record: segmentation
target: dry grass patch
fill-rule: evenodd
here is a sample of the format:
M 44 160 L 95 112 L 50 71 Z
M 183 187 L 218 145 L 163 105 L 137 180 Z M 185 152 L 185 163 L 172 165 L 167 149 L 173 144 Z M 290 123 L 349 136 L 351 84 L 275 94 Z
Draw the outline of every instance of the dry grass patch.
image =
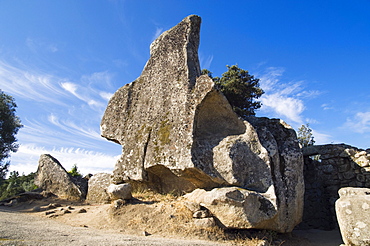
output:
M 161 194 L 146 190 L 133 192 L 133 200 L 120 208 L 110 207 L 111 223 L 113 225 L 122 232 L 131 234 L 142 235 L 151 234 L 170 238 L 197 239 L 210 240 L 219 243 L 224 243 L 228 245 L 245 245 L 256 246 L 281 245 L 280 241 L 276 239 L 276 233 L 267 231 L 247 230 L 225 230 L 218 226 L 209 228 L 201 228 L 194 225 L 194 221 L 193 214 L 185 205 L 182 197 L 175 194 Z

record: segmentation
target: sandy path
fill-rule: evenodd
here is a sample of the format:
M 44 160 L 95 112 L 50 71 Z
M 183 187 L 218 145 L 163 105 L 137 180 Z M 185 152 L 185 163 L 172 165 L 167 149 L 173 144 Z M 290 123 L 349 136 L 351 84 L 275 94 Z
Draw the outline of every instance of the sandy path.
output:
M 126 235 L 112 231 L 100 230 L 82 227 L 75 227 L 57 222 L 57 221 L 45 218 L 41 218 L 30 214 L 10 211 L 0 208 L 0 245 L 78 245 L 94 245 L 152 245 L 171 246 L 178 245 L 182 246 L 189 245 L 218 245 L 213 242 L 194 240 L 190 241 L 160 238 L 152 236 L 145 237 Z

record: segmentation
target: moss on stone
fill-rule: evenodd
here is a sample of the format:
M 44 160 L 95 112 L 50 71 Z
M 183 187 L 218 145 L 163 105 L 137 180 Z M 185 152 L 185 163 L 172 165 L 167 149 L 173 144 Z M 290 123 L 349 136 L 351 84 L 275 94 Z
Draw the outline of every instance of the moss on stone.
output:
M 168 120 L 163 120 L 165 121 L 162 121 L 158 130 L 158 137 L 161 142 L 162 145 L 165 145 L 170 143 L 170 135 L 172 127 L 171 124 L 168 123 Z

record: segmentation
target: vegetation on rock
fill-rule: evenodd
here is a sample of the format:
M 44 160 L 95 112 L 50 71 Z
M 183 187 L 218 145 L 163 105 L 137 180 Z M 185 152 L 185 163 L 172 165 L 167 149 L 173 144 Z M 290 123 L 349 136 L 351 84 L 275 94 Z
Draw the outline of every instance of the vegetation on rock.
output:
M 303 125 L 299 128 L 298 129 L 297 135 L 298 141 L 301 146 L 302 147 L 306 147 L 312 145 L 314 145 L 315 141 L 312 133 L 312 129 L 310 128 L 308 123 L 305 125 Z
M 73 177 L 82 177 L 82 175 L 78 170 L 77 164 L 74 164 L 71 170 L 67 172 L 69 173 L 67 174 L 69 174 Z
M 231 105 L 233 109 L 240 117 L 244 118 L 255 114 L 255 110 L 259 109 L 262 105 L 261 102 L 254 100 L 259 98 L 264 92 L 259 86 L 259 79 L 255 78 L 254 76 L 249 74 L 247 70 L 243 70 L 236 65 L 228 66 L 227 64 L 228 71 L 222 74 L 222 77 L 212 77 L 212 74 L 209 70 L 205 69 L 202 70 L 202 74 L 205 74 L 212 78 L 215 84 L 219 86 L 220 90 L 225 96 Z

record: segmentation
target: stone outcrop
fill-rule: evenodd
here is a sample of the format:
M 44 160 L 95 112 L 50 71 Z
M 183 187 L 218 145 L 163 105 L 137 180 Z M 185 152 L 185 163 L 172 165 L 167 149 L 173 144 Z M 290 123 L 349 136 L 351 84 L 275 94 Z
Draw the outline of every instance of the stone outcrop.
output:
M 340 198 L 336 202 L 335 206 L 339 225 L 342 236 L 343 242 L 347 245 L 352 245 L 361 246 L 370 245 L 370 229 L 369 231 L 370 223 L 370 189 L 366 188 L 359 188 L 347 187 L 339 190 L 339 194 Z
M 277 119 L 258 118 L 252 117 L 244 121 L 237 116 L 226 99 L 207 75 L 200 76 L 198 56 L 200 17 L 192 15 L 186 18 L 176 26 L 165 32 L 154 41 L 150 48 L 150 58 L 139 78 L 119 89 L 110 100 L 101 123 L 102 136 L 122 145 L 122 156 L 116 164 L 112 181 L 117 184 L 131 180 L 139 181 L 162 192 L 190 192 L 197 188 L 209 189 L 225 186 L 239 186 L 254 194 L 260 194 L 272 204 L 271 216 L 265 219 L 272 223 L 262 222 L 258 225 L 267 224 L 269 228 L 284 232 L 291 231 L 296 224 L 300 222 L 302 213 L 304 188 L 302 171 L 303 167 L 303 159 L 294 130 L 282 121 Z
M 370 149 L 365 150 L 344 144 L 328 144 L 326 145 L 316 145 L 303 148 L 304 162 L 305 195 L 303 221 L 299 226 L 300 229 L 307 229 L 311 228 L 318 229 L 330 230 L 338 227 L 335 210 L 335 202 L 339 197 L 337 191 L 343 187 L 357 187 L 370 188 Z
M 40 156 L 38 168 L 35 178 L 35 184 L 46 192 L 50 192 L 54 194 L 63 199 L 72 200 L 80 200 L 86 198 L 87 188 L 87 180 L 80 178 L 70 176 L 64 168 L 57 159 L 48 154 L 44 154 Z
M 111 200 L 109 195 L 107 191 L 108 188 L 111 183 L 111 174 L 105 173 L 98 173 L 89 178 L 88 185 L 88 187 L 89 187 L 87 195 L 86 200 L 93 203 L 109 203 Z

